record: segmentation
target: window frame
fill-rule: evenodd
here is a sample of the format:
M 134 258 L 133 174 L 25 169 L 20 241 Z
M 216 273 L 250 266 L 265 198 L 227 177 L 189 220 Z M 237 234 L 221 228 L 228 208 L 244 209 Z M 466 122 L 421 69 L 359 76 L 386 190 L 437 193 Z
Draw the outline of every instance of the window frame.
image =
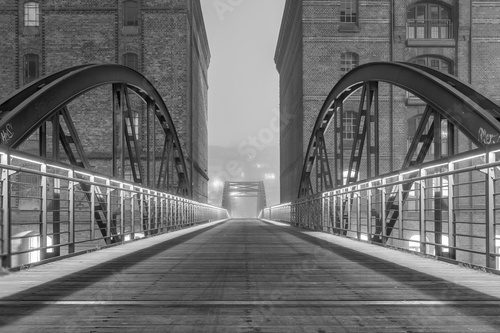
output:
M 139 56 L 137 53 L 133 52 L 126 52 L 122 54 L 122 64 L 125 66 L 137 71 L 139 71 Z M 131 59 L 133 59 L 132 62 L 133 64 L 134 62 L 135 66 L 131 66 Z
M 356 133 L 356 124 L 358 116 L 358 113 L 352 110 L 345 110 L 343 111 L 342 128 L 342 139 L 345 140 L 354 140 Z M 350 131 L 347 129 L 351 129 Z
M 341 24 L 346 25 L 359 25 L 359 0 L 340 0 L 339 15 L 339 19 Z
M 453 16 L 453 7 L 441 2 L 433 1 L 420 1 L 409 6 L 406 12 L 406 37 L 408 41 L 440 41 L 454 39 L 454 28 L 455 20 Z M 437 13 L 437 18 L 432 17 Z M 435 8 L 438 12 L 432 12 Z
M 139 27 L 140 21 L 140 6 L 138 1 L 134 0 L 126 0 L 124 1 L 123 2 L 123 26 L 126 27 Z M 133 13 L 129 12 L 131 8 L 135 9 L 135 14 L 133 19 L 130 19 Z M 134 7 L 129 5 L 134 4 Z
M 40 77 L 40 58 L 39 54 L 35 53 L 26 53 L 23 57 L 23 84 L 27 84 L 34 81 Z M 35 63 L 34 72 L 33 70 L 34 75 L 29 75 L 32 73 L 31 69 L 32 69 L 30 65 L 31 63 Z M 31 61 L 34 60 L 33 62 Z
M 359 54 L 355 52 L 348 51 L 346 52 L 341 53 L 340 62 L 340 71 L 343 73 L 347 73 L 355 68 L 359 66 L 359 58 L 360 60 Z
M 23 4 L 23 16 L 24 20 L 23 25 L 26 27 L 39 27 L 40 25 L 40 3 L 35 1 L 28 1 Z

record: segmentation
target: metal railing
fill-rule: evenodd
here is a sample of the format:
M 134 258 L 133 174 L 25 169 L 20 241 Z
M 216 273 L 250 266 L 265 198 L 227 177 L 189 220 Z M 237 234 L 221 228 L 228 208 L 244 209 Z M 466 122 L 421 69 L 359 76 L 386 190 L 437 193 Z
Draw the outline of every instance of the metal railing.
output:
M 106 177 L 88 170 L 75 168 L 15 152 L 0 150 L 1 193 L 0 254 L 2 267 L 10 268 L 33 264 L 45 260 L 91 250 L 118 243 L 122 243 L 203 223 L 228 218 L 227 210 L 134 184 Z
M 495 269 L 500 269 L 500 146 L 496 144 L 495 148 L 486 152 L 478 150 L 456 156 L 452 159 L 423 164 L 419 167 L 390 174 L 374 179 L 356 183 L 295 202 L 267 208 L 262 211 L 260 217 L 289 223 L 302 228 L 326 232 L 397 248 L 404 249 L 467 264 Z
M 407 39 L 453 39 L 453 23 L 451 19 L 408 19 L 407 22 Z

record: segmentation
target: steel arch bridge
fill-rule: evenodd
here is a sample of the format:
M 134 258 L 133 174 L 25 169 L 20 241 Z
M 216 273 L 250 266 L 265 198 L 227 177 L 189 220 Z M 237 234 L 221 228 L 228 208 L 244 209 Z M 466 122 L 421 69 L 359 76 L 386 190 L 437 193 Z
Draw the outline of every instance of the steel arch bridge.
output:
M 322 107 L 315 123 L 305 156 L 298 193 L 299 198 L 318 193 L 355 182 L 360 180 L 361 159 L 365 157 L 366 179 L 380 175 L 380 139 L 383 134 L 380 129 L 379 83 L 386 83 L 396 86 L 420 98 L 426 105 L 425 110 L 401 167 L 401 171 L 424 161 L 433 142 L 441 142 L 443 135 L 452 138 L 457 134 L 455 128 L 462 133 L 477 147 L 484 147 L 500 142 L 500 107 L 470 86 L 451 76 L 424 66 L 407 63 L 391 63 L 377 62 L 360 66 L 344 76 L 332 89 Z M 360 99 L 355 127 L 355 133 L 348 165 L 348 174 L 344 177 L 343 151 L 344 147 L 343 104 L 357 89 L 361 89 Z M 334 128 L 333 157 L 333 168 L 330 164 L 325 136 L 330 126 Z M 449 156 L 456 154 L 455 140 L 450 139 Z M 447 133 L 443 133 L 441 126 L 442 121 L 448 122 Z M 444 154 L 435 151 L 435 159 L 440 159 Z M 315 181 L 310 180 L 313 174 L 317 175 Z
M 500 106 L 469 85 L 454 77 L 427 67 L 406 63 L 375 62 L 359 66 L 348 73 L 336 83 L 321 107 L 308 144 L 298 188 L 297 199 L 293 202 L 267 208 L 261 213 L 262 217 L 289 222 L 300 226 L 424 253 L 494 268 L 499 266 L 496 244 L 500 244 L 498 205 L 496 198 L 499 194 Z M 417 99 L 420 111 L 414 133 L 399 134 L 399 141 L 395 141 L 384 120 L 393 117 L 382 100 L 398 95 Z M 347 102 L 357 110 L 351 138 L 346 138 L 344 122 Z M 397 164 L 381 154 L 395 147 L 402 155 Z M 407 110 L 406 105 L 400 105 L 401 113 Z
M 161 200 L 161 213 L 159 202 L 146 201 L 146 195 L 140 194 L 139 203 L 132 203 L 132 210 L 140 208 L 142 217 L 142 232 L 154 232 L 155 228 L 151 227 L 164 212 L 163 201 L 175 203 L 176 214 L 195 217 L 195 210 L 211 210 L 202 206 L 191 209 L 191 186 L 181 145 L 169 111 L 158 91 L 143 75 L 125 66 L 108 64 L 104 65 L 86 65 L 69 68 L 35 81 L 17 91 L 0 103 L 0 143 L 13 151 L 27 152 L 58 163 L 88 170 L 90 176 L 80 172 L 79 192 L 83 193 L 90 206 L 92 219 L 97 225 L 107 245 L 122 241 L 123 231 L 124 208 L 123 199 L 117 211 L 112 210 L 113 202 L 114 180 L 120 180 L 155 190 L 146 193 L 167 193 L 177 196 L 168 198 L 155 194 L 155 200 Z M 51 208 L 55 210 L 63 204 L 62 193 L 57 184 L 62 181 L 49 174 L 39 173 L 56 183 L 45 184 L 46 188 L 53 187 L 51 205 L 58 205 Z M 92 183 L 97 168 L 98 174 L 114 178 L 101 187 Z M 59 222 L 60 217 L 54 215 L 54 237 L 59 238 Z M 46 226 L 47 212 L 43 206 L 43 234 L 47 234 Z M 138 197 L 134 186 L 130 187 L 130 195 Z M 47 194 L 42 192 L 40 200 L 47 201 Z M 91 137 L 99 137 L 98 142 L 92 142 Z M 22 181 L 18 181 L 17 187 L 25 186 Z M 70 185 L 71 196 L 76 195 Z M 9 234 L 9 230 L 5 228 L 4 233 Z
M 101 128 L 112 133 L 112 176 L 124 178 L 127 168 L 135 184 L 150 185 L 187 197 L 192 196 L 188 172 L 178 136 L 168 109 L 155 87 L 141 74 L 125 66 L 110 64 L 108 65 L 88 65 L 73 67 L 37 80 L 13 94 L 0 104 L 0 143 L 7 147 L 17 149 L 38 131 L 39 154 L 46 158 L 48 144 L 52 149 L 51 159 L 61 160 L 60 147 L 64 150 L 66 160 L 73 165 L 90 169 L 89 158 L 90 148 L 84 147 L 80 138 L 83 132 L 90 129 L 83 127 L 90 125 L 100 127 L 107 125 L 92 121 L 82 124 L 75 123 L 69 109 L 69 105 L 81 96 L 102 86 L 111 85 L 110 95 L 111 109 L 102 111 L 112 116 L 111 128 Z M 161 148 L 159 156 L 144 156 L 144 149 L 156 151 Z M 142 128 L 138 123 L 139 116 L 148 120 Z M 139 98 L 142 105 L 133 102 L 131 95 Z M 155 162 L 159 160 L 160 164 L 157 170 Z M 51 128 L 51 133 L 47 133 L 47 127 Z M 146 136 L 139 133 L 144 130 Z

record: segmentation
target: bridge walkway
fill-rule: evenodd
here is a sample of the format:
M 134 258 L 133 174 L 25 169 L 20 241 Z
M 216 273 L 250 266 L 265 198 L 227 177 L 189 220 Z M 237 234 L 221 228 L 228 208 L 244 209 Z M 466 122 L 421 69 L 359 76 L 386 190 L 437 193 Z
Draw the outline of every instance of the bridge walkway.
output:
M 257 220 L 231 220 L 219 223 L 159 236 L 40 266 L 0 278 L 0 332 L 279 332 L 500 332 L 500 277 L 405 253 L 323 234 L 301 232 L 293 228 Z M 331 244 L 332 239 L 343 245 Z

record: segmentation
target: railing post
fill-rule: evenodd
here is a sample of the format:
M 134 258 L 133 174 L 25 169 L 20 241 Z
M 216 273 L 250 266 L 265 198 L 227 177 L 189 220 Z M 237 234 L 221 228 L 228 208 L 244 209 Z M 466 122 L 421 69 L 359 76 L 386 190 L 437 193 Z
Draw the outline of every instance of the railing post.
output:
M 403 205 L 403 182 L 402 184 L 403 179 L 403 175 L 400 174 L 398 177 L 399 184 L 397 185 L 398 197 L 398 223 L 399 237 L 400 239 L 404 239 L 403 234 Z
M 11 264 L 11 235 L 10 226 L 11 222 L 10 197 L 9 174 L 9 169 L 2 168 L 1 172 L 2 188 L 2 221 L 1 225 L 2 229 L 2 238 L 1 259 L 1 264 L 3 268 L 10 268 Z M 8 153 L 2 153 L 0 156 L 1 163 L 4 165 L 9 165 L 10 157 Z
M 343 225 L 342 226 L 343 232 L 344 230 L 343 234 L 347 235 L 348 230 L 349 232 L 349 227 L 351 226 L 352 218 L 351 210 L 352 198 L 351 193 L 348 192 L 346 193 L 347 197 L 347 202 L 346 206 L 347 212 L 347 222 L 348 220 L 347 226 Z M 352 188 L 348 188 L 348 191 L 352 190 L 350 189 Z
M 356 209 L 357 215 L 356 219 L 357 233 L 357 239 L 359 240 L 361 237 L 361 193 L 358 191 L 361 189 L 357 188 L 356 197 L 357 195 L 356 204 Z
M 95 177 L 90 175 L 89 180 L 91 182 L 90 189 L 90 220 L 91 218 L 90 225 L 90 231 L 91 235 L 90 236 L 90 240 L 94 240 L 95 236 L 95 227 L 96 223 L 95 216 L 95 187 L 94 183 L 95 181 Z
M 144 203 L 145 199 L 144 195 L 144 191 L 141 187 L 140 189 L 140 218 L 142 231 L 143 231 L 146 236 L 147 234 L 147 226 L 144 222 L 144 218 L 145 214 L 144 209 Z
M 164 232 L 165 216 L 165 196 L 163 193 L 161 196 L 160 203 L 161 201 L 160 214 L 160 228 L 162 233 Z
M 387 241 L 386 219 L 386 180 L 385 178 L 381 180 L 381 212 L 380 216 L 382 229 L 381 234 L 381 238 L 382 244 L 385 244 Z
M 106 232 L 107 238 L 111 244 L 112 237 L 111 232 L 112 213 L 111 206 L 111 189 L 110 187 L 111 183 L 109 179 L 106 179 L 106 191 L 107 195 L 106 200 L 107 219 L 106 228 Z
M 41 211 L 41 215 L 40 238 L 40 259 L 43 260 L 47 258 L 47 209 L 48 205 L 47 194 L 47 176 L 43 175 L 41 178 L 41 206 L 40 204 Z M 40 164 L 40 171 L 45 174 L 47 170 L 47 167 L 45 163 Z
M 331 233 L 334 234 L 335 234 L 336 227 L 337 223 L 337 200 L 338 200 L 337 196 L 337 192 L 333 192 L 333 215 L 332 228 Z
M 134 193 L 135 188 L 132 185 L 132 192 L 130 198 L 131 204 L 130 202 L 131 208 L 131 240 L 134 240 L 135 238 L 135 200 L 134 200 L 137 195 L 137 193 Z
M 494 179 L 495 176 L 493 167 L 489 167 L 487 170 L 485 177 L 486 177 L 486 222 L 486 267 L 496 269 L 496 248 L 495 243 L 496 239 L 495 222 L 495 216 Z M 495 162 L 495 154 L 490 152 L 486 154 L 486 164 Z
M 454 175 L 449 173 L 448 178 L 448 243 L 449 257 L 452 259 L 456 259 L 456 232 L 454 211 L 453 207 L 454 185 Z M 448 171 L 450 172 L 454 171 L 454 163 L 448 163 Z
M 343 227 L 344 217 L 344 194 L 342 190 L 340 192 L 340 196 L 339 215 L 339 221 L 337 233 L 340 235 Z
M 149 233 L 150 235 L 152 231 L 152 208 L 151 191 L 147 189 L 147 226 Z
M 120 183 L 120 238 L 123 243 L 124 239 L 124 226 L 125 210 L 124 185 L 123 183 Z
M 161 232 L 160 231 L 159 218 L 159 213 L 158 215 L 159 210 L 158 203 L 158 192 L 155 192 L 154 197 L 154 206 L 155 204 L 154 210 L 155 228 L 157 233 Z
M 367 195 L 367 235 L 370 242 L 372 239 L 372 211 L 371 213 L 372 199 L 371 194 L 372 190 L 371 189 L 367 189 L 366 191 Z M 370 184 L 367 185 L 370 186 Z
M 68 198 L 69 202 L 68 203 L 69 225 L 69 240 L 68 253 L 75 253 L 75 225 L 74 202 L 74 187 L 75 183 L 72 181 L 68 181 Z M 70 178 L 74 178 L 74 171 L 69 169 L 68 176 Z
M 425 213 L 425 179 L 420 179 L 419 204 L 419 226 L 420 248 L 420 252 L 425 254 L 427 253 L 426 249 L 427 247 L 426 236 Z M 422 169 L 420 172 L 420 177 L 426 177 L 426 170 Z

